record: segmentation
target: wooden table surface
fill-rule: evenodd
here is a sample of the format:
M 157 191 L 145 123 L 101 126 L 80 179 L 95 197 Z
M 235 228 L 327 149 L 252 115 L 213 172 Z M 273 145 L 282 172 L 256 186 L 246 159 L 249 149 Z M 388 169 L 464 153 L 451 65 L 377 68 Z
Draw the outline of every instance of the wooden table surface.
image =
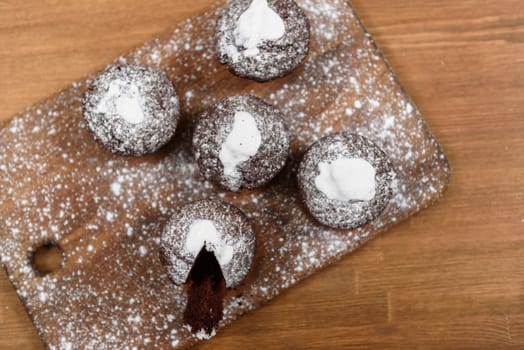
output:
M 209 349 L 524 349 L 524 2 L 520 0 L 354 0 L 353 4 L 384 52 L 446 152 L 453 169 L 451 184 L 445 198 L 440 203 L 396 227 L 352 255 L 288 291 L 266 306 L 244 317 L 198 348 Z M 174 22 L 198 12 L 210 4 L 213 0 L 24 0 L 0 0 L 0 123 L 18 111 L 106 64 L 115 57 L 170 26 Z M 0 275 L 0 349 L 41 349 L 42 345 L 13 289 L 2 271 Z

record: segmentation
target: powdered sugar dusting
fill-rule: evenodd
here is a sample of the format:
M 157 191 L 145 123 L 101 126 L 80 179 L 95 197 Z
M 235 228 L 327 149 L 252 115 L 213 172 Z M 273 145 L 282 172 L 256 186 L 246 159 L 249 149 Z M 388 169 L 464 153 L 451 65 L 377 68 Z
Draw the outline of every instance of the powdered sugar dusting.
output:
M 211 334 L 208 334 L 205 330 L 201 329 L 194 334 L 195 338 L 199 339 L 200 340 L 204 340 L 209 339 L 215 336 L 216 335 L 216 331 L 214 329 Z
M 15 117 L 0 133 L 0 218 L 4 224 L 0 230 L 2 263 L 31 316 L 40 335 L 50 349 L 118 349 L 184 347 L 198 340 L 183 326 L 182 315 L 186 302 L 186 290 L 171 283 L 158 258 L 159 237 L 166 221 L 178 206 L 200 199 L 219 197 L 242 209 L 250 219 L 257 236 L 257 254 L 251 281 L 245 286 L 241 297 L 226 299 L 222 326 L 277 295 L 300 280 L 357 248 L 364 242 L 390 226 L 432 203 L 444 190 L 449 172 L 445 157 L 415 108 L 400 88 L 371 40 L 365 33 L 345 0 L 299 0 L 299 4 L 310 18 L 312 30 L 310 52 L 305 64 L 295 75 L 262 86 L 248 83 L 229 74 L 215 58 L 213 39 L 218 9 L 183 22 L 176 28 L 115 61 L 119 63 L 144 63 L 164 70 L 180 92 L 183 121 L 173 141 L 158 154 L 136 159 L 115 156 L 98 148 L 83 123 L 81 97 L 91 80 L 74 84 L 67 90 Z M 225 96 L 247 91 L 258 94 L 284 112 L 291 134 L 291 152 L 288 164 L 282 173 L 263 190 L 236 194 L 223 192 L 201 178 L 190 150 L 191 128 L 194 116 Z M 297 194 L 295 173 L 303 152 L 318 138 L 339 130 L 349 130 L 366 136 L 379 145 L 391 158 L 397 174 L 390 204 L 380 217 L 369 225 L 349 232 L 328 229 L 319 225 L 304 211 Z M 27 254 L 48 240 L 58 242 L 65 255 L 64 267 L 59 272 L 42 277 L 35 275 Z

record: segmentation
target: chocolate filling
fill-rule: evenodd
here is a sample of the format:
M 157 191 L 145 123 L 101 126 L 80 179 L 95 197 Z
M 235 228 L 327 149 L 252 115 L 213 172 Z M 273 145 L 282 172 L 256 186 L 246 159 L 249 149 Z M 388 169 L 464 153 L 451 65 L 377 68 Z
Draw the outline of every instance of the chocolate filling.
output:
M 223 299 L 226 287 L 224 278 L 220 267 L 214 253 L 208 251 L 203 247 L 196 259 L 188 277 L 187 283 L 189 284 L 187 305 L 184 314 L 184 319 L 185 323 L 191 326 L 192 332 L 195 333 L 203 329 L 207 334 L 211 334 L 217 327 L 219 322 L 223 316 Z

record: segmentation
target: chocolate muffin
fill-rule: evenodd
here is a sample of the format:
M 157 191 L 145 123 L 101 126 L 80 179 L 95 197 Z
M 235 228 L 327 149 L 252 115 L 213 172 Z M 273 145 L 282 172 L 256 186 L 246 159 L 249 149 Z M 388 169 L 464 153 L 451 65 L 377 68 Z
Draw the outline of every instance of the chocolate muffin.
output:
M 174 214 L 166 226 L 161 238 L 160 249 L 160 256 L 170 278 L 176 285 L 187 284 L 188 288 L 188 300 L 184 315 L 185 321 L 194 333 L 203 332 L 208 335 L 213 333 L 222 317 L 223 299 L 226 288 L 235 288 L 245 279 L 250 270 L 255 252 L 255 235 L 246 216 L 237 208 L 218 200 L 205 200 L 192 203 L 181 208 Z
M 299 167 L 298 178 L 299 185 L 303 200 L 310 212 L 321 224 L 335 228 L 348 229 L 356 228 L 377 218 L 386 207 L 392 196 L 392 189 L 391 184 L 395 174 L 389 157 L 376 145 L 365 137 L 347 132 L 343 132 L 322 138 L 310 148 L 305 155 Z
M 216 36 L 216 45 L 218 57 L 221 63 L 227 64 L 231 72 L 239 76 L 262 82 L 285 76 L 296 68 L 308 53 L 310 32 L 309 20 L 299 6 L 292 0 L 233 0 L 228 2 L 217 23 Z
M 219 102 L 202 114 L 196 124 L 193 136 L 193 150 L 202 175 L 226 190 L 237 191 L 243 188 L 253 189 L 262 186 L 271 180 L 283 167 L 287 159 L 289 148 L 289 136 L 282 115 L 278 109 L 258 98 L 249 94 L 227 98 Z
M 164 73 L 143 65 L 114 65 L 109 67 L 95 79 L 84 97 L 83 114 L 88 127 L 97 141 L 108 150 L 117 154 L 129 156 L 140 156 L 154 152 L 168 142 L 174 135 L 180 114 L 179 99 L 173 85 Z

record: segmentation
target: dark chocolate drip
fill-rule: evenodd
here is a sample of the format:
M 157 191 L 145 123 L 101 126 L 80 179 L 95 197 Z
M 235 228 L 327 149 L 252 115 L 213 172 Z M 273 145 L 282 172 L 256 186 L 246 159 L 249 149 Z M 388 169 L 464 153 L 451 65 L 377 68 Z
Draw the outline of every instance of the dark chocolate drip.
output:
M 223 299 L 226 287 L 224 278 L 220 267 L 213 252 L 208 252 L 205 248 L 202 248 L 193 265 L 187 281 L 189 285 L 187 306 L 184 312 L 184 322 L 189 325 L 194 333 L 203 330 L 210 335 L 217 327 L 219 322 L 223 316 Z

